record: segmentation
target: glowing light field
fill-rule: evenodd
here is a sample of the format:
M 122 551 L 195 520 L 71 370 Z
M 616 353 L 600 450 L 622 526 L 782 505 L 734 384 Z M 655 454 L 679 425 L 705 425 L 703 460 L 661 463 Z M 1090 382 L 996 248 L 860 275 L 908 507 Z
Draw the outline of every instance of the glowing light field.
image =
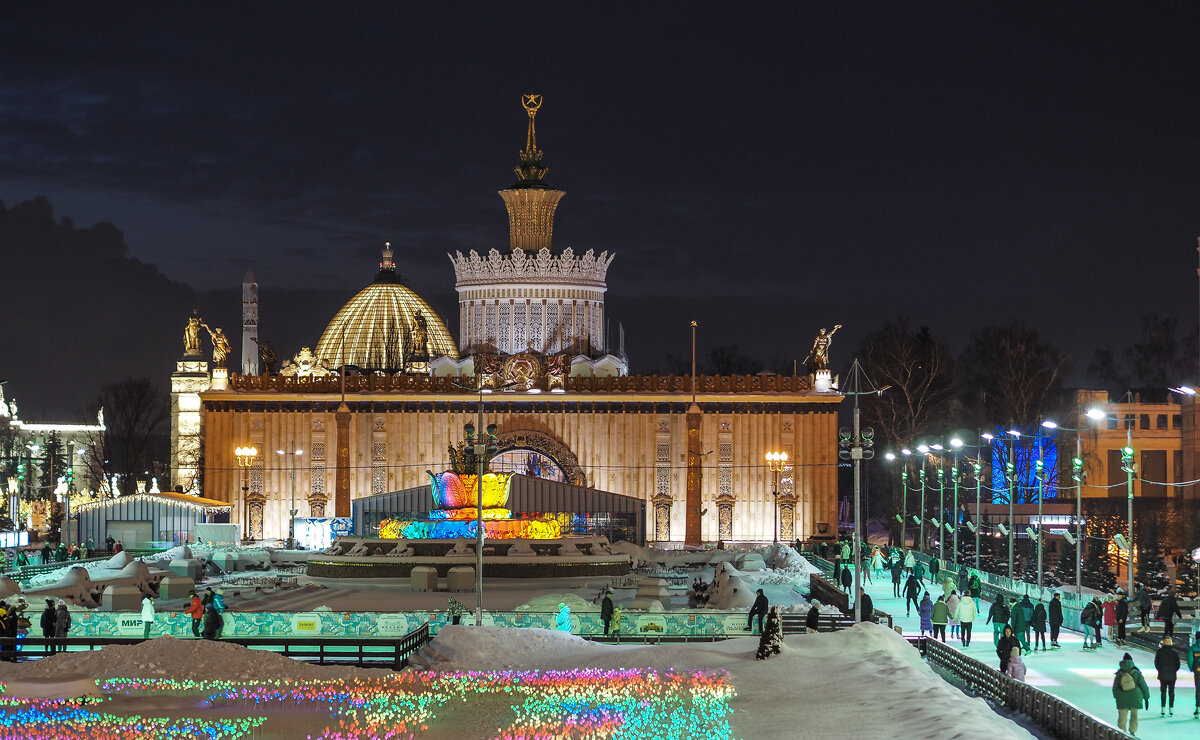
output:
M 517 740 L 608 738 L 730 738 L 729 713 L 734 691 L 725 672 L 583 669 L 562 671 L 407 672 L 369 680 L 337 681 L 179 681 L 168 679 L 110 679 L 97 682 L 103 698 L 64 701 L 0 698 L 0 739 L 46 740 L 65 737 L 122 740 L 137 738 L 301 738 L 335 740 L 366 738 L 452 737 L 461 740 L 478 737 Z

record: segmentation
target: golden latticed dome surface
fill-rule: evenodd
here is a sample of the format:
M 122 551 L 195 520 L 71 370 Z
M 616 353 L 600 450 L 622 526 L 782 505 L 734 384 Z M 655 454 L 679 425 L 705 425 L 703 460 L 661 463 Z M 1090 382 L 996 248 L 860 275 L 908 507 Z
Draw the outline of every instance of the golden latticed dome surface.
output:
M 457 348 L 443 320 L 429 304 L 406 285 L 395 271 L 390 245 L 384 249 L 379 273 L 374 282 L 361 290 L 341 308 L 323 332 L 316 349 L 316 356 L 328 362 L 329 367 L 354 366 L 365 370 L 390 372 L 423 371 L 430 359 L 442 356 L 458 358 Z

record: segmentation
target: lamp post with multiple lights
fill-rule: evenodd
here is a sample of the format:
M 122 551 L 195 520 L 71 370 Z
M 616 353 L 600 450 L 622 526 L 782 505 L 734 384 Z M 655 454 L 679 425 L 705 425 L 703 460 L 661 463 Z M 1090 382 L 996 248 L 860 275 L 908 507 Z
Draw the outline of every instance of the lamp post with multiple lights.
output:
M 789 457 L 787 453 L 782 451 L 768 451 L 765 456 L 768 469 L 773 475 L 773 483 L 772 494 L 774 503 L 773 508 L 774 514 L 773 537 L 773 542 L 778 544 L 778 510 L 779 484 L 780 476 L 786 465 Z
M 1133 561 L 1134 557 L 1133 510 L 1134 489 L 1133 483 L 1136 466 L 1132 444 L 1133 412 L 1132 407 L 1133 401 L 1131 392 L 1127 392 L 1128 409 L 1124 419 L 1126 427 L 1126 445 L 1121 449 L 1122 469 L 1126 474 L 1127 494 L 1127 593 L 1133 595 Z M 1086 416 L 1094 421 L 1099 421 L 1118 417 L 1111 417 L 1103 409 L 1093 408 L 1086 411 Z
M 242 488 L 243 507 L 245 520 L 243 541 L 248 542 L 252 541 L 250 527 L 250 514 L 248 498 L 249 482 L 249 472 L 258 454 L 257 448 L 253 446 L 238 446 L 234 451 L 239 466 L 242 470 L 243 483 Z

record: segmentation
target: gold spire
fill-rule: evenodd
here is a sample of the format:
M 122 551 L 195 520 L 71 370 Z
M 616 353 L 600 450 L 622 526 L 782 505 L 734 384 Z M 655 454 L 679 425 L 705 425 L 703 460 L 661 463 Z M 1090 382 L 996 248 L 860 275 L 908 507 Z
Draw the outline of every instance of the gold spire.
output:
M 537 148 L 535 125 L 535 117 L 543 102 L 543 96 L 538 94 L 524 94 L 522 98 L 522 105 L 527 113 L 529 120 L 527 134 L 526 148 L 518 154 L 522 164 L 514 169 L 519 181 L 512 188 L 517 189 L 526 189 L 530 188 L 543 189 L 550 187 L 543 180 L 549 169 L 542 165 L 542 151 Z

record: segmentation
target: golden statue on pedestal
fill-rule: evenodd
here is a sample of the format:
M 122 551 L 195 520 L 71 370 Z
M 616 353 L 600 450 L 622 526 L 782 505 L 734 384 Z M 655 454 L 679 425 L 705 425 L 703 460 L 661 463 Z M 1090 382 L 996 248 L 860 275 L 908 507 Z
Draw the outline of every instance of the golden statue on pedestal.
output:
M 227 358 L 230 352 L 231 346 L 221 327 L 214 330 L 201 321 L 200 325 L 204 327 L 209 333 L 213 348 L 212 360 L 215 367 L 224 367 Z
M 828 351 L 833 335 L 843 326 L 837 323 L 831 332 L 822 327 L 803 363 L 808 366 L 811 372 L 828 369 L 829 365 Z
M 185 356 L 192 357 L 197 357 L 201 355 L 200 340 L 200 329 L 203 323 L 197 309 L 194 309 L 192 314 L 188 321 L 184 331 Z

